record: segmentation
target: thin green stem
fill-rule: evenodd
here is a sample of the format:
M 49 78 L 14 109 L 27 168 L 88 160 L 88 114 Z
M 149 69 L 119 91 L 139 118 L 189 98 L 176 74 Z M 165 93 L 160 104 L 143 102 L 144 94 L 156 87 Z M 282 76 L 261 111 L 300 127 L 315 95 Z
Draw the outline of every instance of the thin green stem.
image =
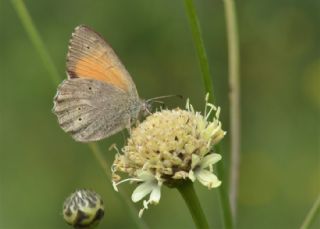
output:
M 233 227 L 233 222 L 230 205 L 229 200 L 228 191 L 227 182 L 222 182 L 222 185 L 218 188 L 220 199 L 219 197 L 220 201 L 223 211 L 223 215 L 224 227 L 228 229 L 232 229 Z M 217 172 L 218 176 L 222 181 L 226 181 L 227 179 L 225 174 L 225 170 L 224 161 L 222 160 L 217 163 Z M 220 146 L 218 145 L 214 147 L 214 152 L 220 154 Z
M 53 84 L 56 86 L 60 83 L 60 79 L 59 74 L 43 42 L 39 33 L 36 28 L 28 11 L 23 1 L 24 0 L 11 0 L 13 6 L 17 14 L 20 19 L 22 24 L 26 31 L 26 32 L 35 48 L 44 64 L 51 78 Z M 106 174 L 109 179 L 111 179 L 110 167 L 104 158 L 103 154 L 99 147 L 97 143 L 90 143 L 89 146 L 94 157 Z M 143 229 L 148 228 L 144 221 L 138 218 L 138 215 L 136 210 L 132 203 L 129 199 L 127 195 L 122 192 L 120 192 L 122 199 L 127 205 L 129 207 L 129 211 L 132 218 L 139 228 Z
M 237 207 L 238 185 L 239 174 L 240 152 L 240 130 L 240 79 L 239 81 L 240 76 L 239 65 L 240 65 L 239 46 L 238 31 L 237 24 L 236 9 L 235 5 L 234 0 L 224 0 L 225 6 L 226 27 L 228 40 L 228 55 L 229 77 L 230 113 L 231 154 L 230 179 L 230 199 L 231 209 L 234 222 L 237 215 Z
M 132 218 L 138 226 L 141 229 L 147 229 L 148 227 L 145 222 L 141 219 L 137 217 L 137 211 L 135 207 L 133 205 L 130 199 L 126 193 L 125 193 L 122 188 L 119 192 L 121 197 L 120 200 L 124 202 L 127 206 L 129 208 L 128 210 L 130 211 Z M 111 172 L 110 167 L 107 162 L 104 158 L 103 154 L 99 147 L 96 143 L 90 143 L 89 146 L 95 158 L 103 169 L 108 178 L 111 178 L 112 176 Z
M 13 7 L 14 7 L 17 14 L 30 39 L 38 53 L 50 76 L 52 80 L 55 85 L 59 84 L 60 80 L 59 74 L 44 44 L 36 28 L 35 27 L 31 17 L 23 1 L 21 0 L 11 0 Z
M 97 143 L 89 143 L 88 145 L 92 153 L 96 160 L 99 164 L 105 173 L 108 178 L 111 178 L 112 175 L 110 171 L 110 167 L 104 157 L 102 152 Z
M 197 16 L 195 7 L 194 2 L 193 0 L 184 0 L 186 12 L 188 17 L 191 30 L 193 39 L 197 54 L 199 62 L 202 75 L 202 77 L 206 92 L 209 92 L 209 101 L 213 102 L 214 100 L 214 94 L 212 77 L 211 76 L 207 56 L 202 37 L 201 32 L 199 21 Z
M 179 191 L 188 207 L 189 210 L 196 225 L 198 229 L 208 229 L 209 225 L 202 209 L 198 198 L 195 192 L 193 184 L 191 181 L 187 181 L 177 187 L 178 191 Z
M 306 216 L 306 217 L 303 222 L 300 228 L 301 229 L 308 229 L 311 225 L 312 223 L 315 219 L 317 214 L 319 214 L 320 210 L 320 193 L 317 198 L 312 207 Z
M 211 78 L 208 60 L 207 58 L 206 51 L 204 47 L 204 43 L 202 38 L 200 26 L 196 12 L 195 6 L 193 0 L 185 0 L 185 6 L 190 25 L 194 42 L 197 52 L 198 59 L 199 59 L 202 76 L 206 92 L 208 92 L 210 97 L 209 96 L 209 101 L 214 102 L 214 94 L 212 78 Z M 225 183 L 219 188 L 219 194 L 222 208 L 223 212 L 223 219 L 225 228 L 229 229 L 233 228 L 233 224 L 231 214 L 229 201 L 228 192 L 227 188 Z M 223 163 L 219 162 L 217 165 L 218 175 L 221 180 L 226 183 L 226 180 L 224 174 L 224 170 Z M 217 145 L 214 149 L 216 153 L 220 153 L 220 149 Z

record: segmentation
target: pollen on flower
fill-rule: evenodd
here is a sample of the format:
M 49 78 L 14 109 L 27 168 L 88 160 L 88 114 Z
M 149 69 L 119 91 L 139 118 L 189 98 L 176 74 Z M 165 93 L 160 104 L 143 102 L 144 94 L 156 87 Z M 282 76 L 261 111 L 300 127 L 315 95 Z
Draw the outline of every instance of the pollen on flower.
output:
M 118 182 L 121 179 L 119 173 L 126 173 L 130 178 L 125 180 L 139 181 L 142 182 L 137 188 L 134 193 L 139 196 L 139 200 L 150 193 L 150 198 L 143 210 L 147 207 L 148 203 L 154 203 L 160 201 L 160 188 L 162 184 L 173 186 L 184 180 L 189 179 L 193 181 L 197 180 L 201 183 L 209 188 L 218 187 L 221 183 L 213 173 L 211 168 L 214 163 L 221 159 L 221 156 L 212 152 L 212 147 L 220 141 L 224 136 L 226 132 L 222 130 L 221 123 L 219 119 L 220 108 L 208 103 L 206 98 L 206 104 L 204 114 L 195 111 L 192 105 L 187 101 L 186 109 L 162 110 L 147 117 L 145 121 L 132 130 L 126 146 L 122 147 L 122 153 L 117 154 L 113 164 L 114 182 Z M 214 117 L 210 119 L 212 113 L 215 113 Z

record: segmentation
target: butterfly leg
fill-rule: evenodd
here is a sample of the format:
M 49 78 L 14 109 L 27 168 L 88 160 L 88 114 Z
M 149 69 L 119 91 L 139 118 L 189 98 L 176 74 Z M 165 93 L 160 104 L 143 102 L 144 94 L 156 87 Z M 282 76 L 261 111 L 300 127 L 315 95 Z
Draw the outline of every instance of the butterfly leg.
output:
M 130 137 L 131 135 L 131 127 L 132 123 L 131 122 L 131 118 L 129 118 L 128 123 L 128 127 L 127 127 Z

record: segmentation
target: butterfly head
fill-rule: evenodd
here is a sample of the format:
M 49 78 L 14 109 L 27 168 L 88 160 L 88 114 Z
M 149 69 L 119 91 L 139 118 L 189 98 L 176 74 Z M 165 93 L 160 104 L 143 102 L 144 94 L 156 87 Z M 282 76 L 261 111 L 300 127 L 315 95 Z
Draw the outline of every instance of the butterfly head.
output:
M 152 102 L 151 102 L 147 100 L 140 100 L 141 104 L 140 109 L 140 115 L 143 117 L 145 117 L 153 113 L 151 111 L 152 109 Z
M 153 103 L 158 103 L 163 108 L 165 104 L 164 102 L 159 99 L 162 99 L 174 97 L 177 97 L 182 98 L 182 96 L 180 95 L 164 95 L 166 96 L 161 96 L 152 98 L 147 100 L 140 100 L 141 104 L 140 108 L 141 106 L 140 112 L 144 117 L 148 115 L 152 114 L 152 107 Z

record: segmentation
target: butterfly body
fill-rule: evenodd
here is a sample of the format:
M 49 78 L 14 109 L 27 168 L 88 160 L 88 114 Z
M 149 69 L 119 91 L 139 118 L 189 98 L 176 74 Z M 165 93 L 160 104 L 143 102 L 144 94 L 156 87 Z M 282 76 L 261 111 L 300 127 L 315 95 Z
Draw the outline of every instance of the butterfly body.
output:
M 84 142 L 96 141 L 110 136 L 120 131 L 125 128 L 130 128 L 130 125 L 138 119 L 139 114 L 145 110 L 147 106 L 145 102 L 139 98 L 135 85 L 130 76 L 110 46 L 103 40 L 101 36 L 85 26 L 78 26 L 72 36 L 67 57 L 67 71 L 68 79 L 63 81 L 58 87 L 57 93 L 54 99 L 54 104 L 53 111 L 56 116 L 61 127 L 65 132 L 70 133 L 73 138 L 77 141 Z

